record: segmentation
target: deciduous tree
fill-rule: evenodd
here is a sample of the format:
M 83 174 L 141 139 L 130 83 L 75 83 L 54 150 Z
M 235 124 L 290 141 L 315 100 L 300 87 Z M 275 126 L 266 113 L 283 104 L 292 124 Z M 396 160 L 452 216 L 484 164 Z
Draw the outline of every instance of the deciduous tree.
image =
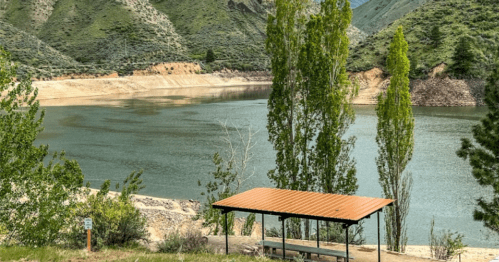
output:
M 303 35 L 306 19 L 306 5 L 309 0 L 275 0 L 275 14 L 270 14 L 267 21 L 267 31 L 266 50 L 270 53 L 273 78 L 272 89 L 268 102 L 267 128 L 269 135 L 269 139 L 276 151 L 276 168 L 269 171 L 268 176 L 275 184 L 277 188 L 283 188 L 297 190 L 303 190 L 303 182 L 310 183 L 310 181 L 304 181 L 300 179 L 300 155 L 301 149 L 297 141 L 297 132 L 299 77 L 299 71 L 297 67 L 299 54 L 303 41 Z M 301 236 L 301 223 L 299 219 L 289 219 L 287 225 L 292 236 Z
M 408 45 L 404 37 L 401 25 L 397 30 L 391 43 L 387 63 L 387 67 L 391 75 L 390 84 L 385 94 L 379 94 L 376 109 L 378 120 L 376 141 L 379 147 L 378 151 L 379 155 L 376 160 L 379 177 L 379 181 L 383 191 L 383 196 L 395 200 L 393 207 L 388 207 L 385 217 L 386 238 L 388 249 L 399 252 L 403 252 L 407 243 L 406 226 L 406 220 L 409 210 L 410 193 L 412 185 L 412 177 L 410 173 L 404 171 L 413 154 L 414 142 L 414 120 L 412 112 L 409 88 L 409 61 L 407 57 Z
M 81 188 L 83 184 L 83 175 L 77 162 L 66 159 L 63 154 L 55 153 L 48 164 L 44 163 L 48 154 L 48 145 L 35 146 L 34 142 L 43 129 L 42 124 L 44 117 L 44 110 L 40 112 L 36 89 L 32 87 L 30 79 L 25 79 L 15 84 L 13 79 L 16 75 L 16 67 L 10 62 L 9 55 L 0 47 L 0 92 L 1 96 L 0 109 L 0 224 L 3 224 L 8 231 L 7 240 L 12 239 L 24 245 L 42 246 L 55 243 L 60 237 L 60 230 L 67 225 L 71 210 L 75 208 L 77 194 L 81 192 Z

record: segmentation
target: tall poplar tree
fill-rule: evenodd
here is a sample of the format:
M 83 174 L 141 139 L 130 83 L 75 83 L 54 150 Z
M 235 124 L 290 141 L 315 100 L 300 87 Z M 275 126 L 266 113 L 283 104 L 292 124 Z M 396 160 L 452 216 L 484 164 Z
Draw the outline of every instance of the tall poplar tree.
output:
M 378 151 L 379 155 L 376 160 L 380 184 L 385 198 L 395 199 L 394 207 L 388 207 L 385 216 L 386 242 L 389 250 L 400 252 L 404 252 L 407 241 L 407 235 L 406 220 L 409 210 L 410 193 L 412 185 L 412 177 L 410 173 L 404 171 L 413 154 L 414 142 L 414 123 L 409 90 L 409 61 L 407 57 L 408 45 L 404 37 L 401 25 L 397 30 L 391 43 L 387 63 L 387 67 L 391 75 L 390 84 L 385 95 L 381 94 L 378 97 L 378 102 L 376 109 L 378 120 L 376 141 L 379 147 Z
M 266 47 L 271 56 L 273 79 L 272 90 L 268 102 L 268 124 L 269 138 L 277 152 L 276 169 L 270 171 L 268 175 L 278 188 L 309 191 L 318 191 L 330 193 L 353 194 L 357 188 L 355 161 L 349 157 L 356 138 L 342 139 L 348 127 L 354 120 L 354 112 L 351 106 L 354 93 L 350 87 L 345 67 L 349 41 L 346 30 L 351 21 L 352 13 L 349 2 L 345 0 L 328 0 L 321 3 L 321 9 L 319 14 L 308 19 L 305 14 L 309 0 L 276 0 L 276 15 L 269 15 L 267 30 L 268 37 Z M 292 237 L 302 238 L 300 219 L 288 219 L 288 233 Z M 309 223 L 305 221 L 305 237 L 310 236 Z
M 350 156 L 356 137 L 350 137 L 346 141 L 343 137 L 350 124 L 354 122 L 355 116 L 351 103 L 358 87 L 352 88 L 345 69 L 349 40 L 346 34 L 346 30 L 351 21 L 352 13 L 349 2 L 344 0 L 327 0 L 322 2 L 320 12 L 308 21 L 305 33 L 305 41 L 298 62 L 300 84 L 299 119 L 298 123 L 297 136 L 301 150 L 300 178 L 304 181 L 313 181 L 314 190 L 327 193 L 352 194 L 358 189 L 357 184 L 355 162 Z
M 303 43 L 303 31 L 306 19 L 305 8 L 308 0 L 275 0 L 275 14 L 269 14 L 267 25 L 267 32 L 266 49 L 270 55 L 273 78 L 272 90 L 268 100 L 268 119 L 267 128 L 269 135 L 269 141 L 273 143 L 276 154 L 276 168 L 269 171 L 268 176 L 279 188 L 298 190 L 303 190 L 302 182 L 299 177 L 300 167 L 299 155 L 300 151 L 296 136 L 297 123 L 298 83 L 299 79 L 298 74 L 297 63 L 300 50 Z M 290 219 L 288 223 L 289 232 L 292 236 L 301 238 L 301 224 L 299 219 Z
M 349 40 L 346 31 L 351 21 L 352 15 L 349 0 L 327 0 L 322 2 L 320 12 L 317 16 L 313 16 L 308 23 L 306 32 L 307 40 L 303 52 L 307 55 L 302 55 L 303 59 L 300 65 L 304 76 L 314 93 L 314 99 L 316 106 L 318 135 L 317 135 L 313 162 L 319 190 L 326 193 L 353 194 L 358 189 L 356 174 L 355 161 L 349 157 L 355 142 L 355 137 L 351 137 L 345 140 L 343 138 L 349 126 L 355 119 L 355 114 L 351 104 L 357 89 L 352 89 L 345 67 L 348 51 Z
M 499 234 L 499 63 L 496 67 L 488 79 L 485 89 L 485 102 L 488 107 L 489 111 L 486 116 L 482 119 L 480 124 L 474 126 L 472 130 L 473 136 L 475 140 L 480 146 L 475 146 L 469 139 L 463 138 L 461 149 L 457 151 L 457 155 L 464 159 L 469 158 L 470 165 L 472 166 L 472 174 L 480 185 L 486 187 L 492 186 L 494 194 L 493 198 L 489 200 L 482 198 L 477 199 L 478 208 L 475 210 L 473 215 L 475 220 L 483 222 L 485 226 Z

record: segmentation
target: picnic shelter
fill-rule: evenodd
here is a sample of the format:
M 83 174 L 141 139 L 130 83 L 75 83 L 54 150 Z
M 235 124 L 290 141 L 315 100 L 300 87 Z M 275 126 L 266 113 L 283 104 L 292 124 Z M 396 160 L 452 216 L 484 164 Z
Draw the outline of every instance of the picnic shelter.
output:
M 348 262 L 350 258 L 348 247 L 348 228 L 352 225 L 358 224 L 363 218 L 368 218 L 377 212 L 378 239 L 378 261 L 381 261 L 380 254 L 380 221 L 379 214 L 385 206 L 389 206 L 393 205 L 394 200 L 377 198 L 323 193 L 270 188 L 255 188 L 248 191 L 235 195 L 212 204 L 212 208 L 221 209 L 223 214 L 234 211 L 248 212 L 262 214 L 262 241 L 260 242 L 265 248 L 282 249 L 282 258 L 286 259 L 286 249 L 300 252 L 307 255 L 310 260 L 311 253 L 321 255 L 340 257 L 344 258 Z M 317 229 L 320 221 L 327 221 L 331 222 L 342 223 L 346 233 L 346 252 L 342 252 L 338 251 L 320 248 L 319 243 L 319 234 L 317 234 L 317 248 L 286 244 L 285 239 L 285 229 L 284 225 L 285 219 L 292 217 L 317 220 Z M 264 231 L 264 215 L 277 215 L 282 223 L 282 243 L 266 241 Z M 226 229 L 226 252 L 228 255 L 228 233 Z M 227 216 L 225 216 L 225 228 L 227 228 Z

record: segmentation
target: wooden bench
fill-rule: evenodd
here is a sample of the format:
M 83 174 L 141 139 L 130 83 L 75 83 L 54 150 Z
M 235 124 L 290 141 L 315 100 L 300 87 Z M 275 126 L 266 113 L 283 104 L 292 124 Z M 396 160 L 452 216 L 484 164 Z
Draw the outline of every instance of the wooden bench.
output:
M 334 250 L 320 248 L 314 247 L 304 246 L 286 243 L 285 246 L 286 250 L 295 251 L 299 252 L 302 255 L 306 254 L 306 261 L 310 261 L 311 257 L 311 254 L 315 254 L 327 256 L 332 256 L 338 258 L 342 258 L 344 262 L 347 256 L 346 252 Z M 277 249 L 283 249 L 283 245 L 282 242 L 277 242 L 264 240 L 259 242 L 263 247 L 264 252 L 271 248 L 273 252 L 270 256 L 278 258 L 280 257 L 275 255 Z M 350 256 L 349 259 L 355 259 Z

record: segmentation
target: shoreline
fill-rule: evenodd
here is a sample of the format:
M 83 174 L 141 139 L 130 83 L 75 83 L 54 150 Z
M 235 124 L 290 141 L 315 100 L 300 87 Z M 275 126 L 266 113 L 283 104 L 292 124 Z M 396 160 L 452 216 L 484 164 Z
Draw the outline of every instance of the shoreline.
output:
M 38 100 L 41 106 L 120 106 L 120 101 L 134 99 L 152 99 L 153 103 L 168 103 L 178 105 L 187 104 L 192 102 L 169 101 L 161 98 L 174 97 L 184 97 L 189 99 L 206 98 L 218 98 L 226 92 L 240 92 L 253 86 L 272 86 L 271 76 L 264 72 L 255 73 L 235 72 L 226 72 L 207 74 L 195 74 L 184 72 L 173 74 L 162 72 L 151 73 L 137 72 L 137 74 L 121 77 L 115 75 L 92 78 L 61 79 L 44 81 L 33 81 L 33 86 L 39 89 Z M 419 80 L 412 82 L 413 88 L 411 92 L 411 98 L 413 106 L 433 107 L 453 107 L 480 106 L 484 103 L 475 97 L 480 96 L 483 83 L 479 81 L 452 80 L 447 78 L 439 78 L 433 77 L 426 80 Z M 389 82 L 389 78 L 383 78 L 381 70 L 374 69 L 367 72 L 354 74 L 350 76 L 360 78 L 360 87 L 358 95 L 352 102 L 353 105 L 376 105 L 378 94 L 387 88 Z
M 152 97 L 183 96 L 189 98 L 210 97 L 214 97 L 228 91 L 235 91 L 253 86 L 262 86 L 271 85 L 271 82 L 263 80 L 240 76 L 230 77 L 226 77 L 215 74 L 206 74 L 204 75 L 190 74 L 184 75 L 149 75 L 129 76 L 113 78 L 77 79 L 69 79 L 49 81 L 33 81 L 33 86 L 38 88 L 38 95 L 37 99 L 41 106 L 64 106 L 103 105 L 118 106 L 120 100 L 137 99 Z

